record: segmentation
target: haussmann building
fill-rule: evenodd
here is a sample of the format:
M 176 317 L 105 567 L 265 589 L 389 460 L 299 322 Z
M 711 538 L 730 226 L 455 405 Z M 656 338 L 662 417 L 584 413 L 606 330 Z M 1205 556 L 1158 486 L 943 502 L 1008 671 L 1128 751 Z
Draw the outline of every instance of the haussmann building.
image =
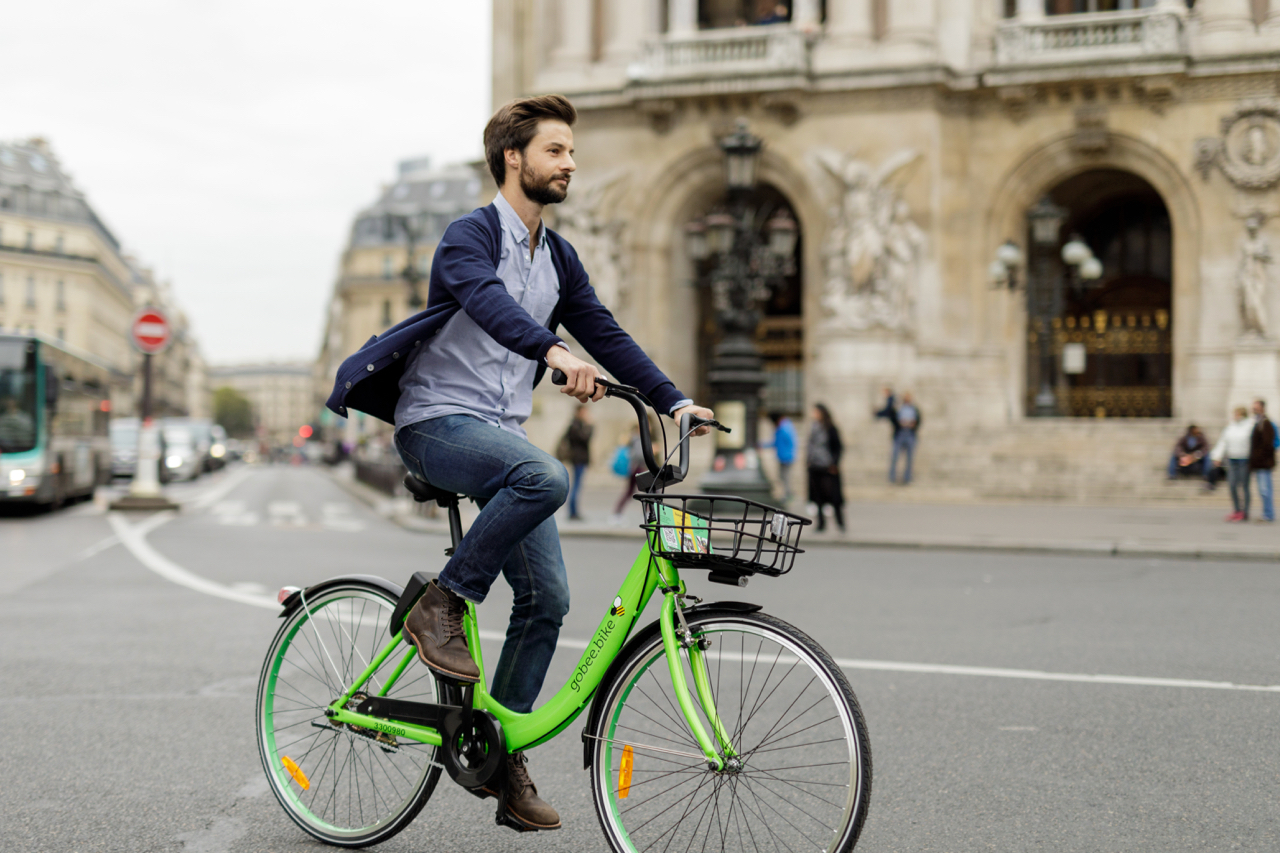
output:
M 741 119 L 763 143 L 752 202 L 762 212 L 786 210 L 799 223 L 794 275 L 770 292 L 757 336 L 768 362 L 765 406 L 802 415 L 815 401 L 830 405 L 846 439 L 845 478 L 851 487 L 883 479 L 889 429 L 871 417 L 885 384 L 912 391 L 924 414 L 918 469 L 922 485 L 964 493 L 1074 498 L 1151 493 L 1175 437 L 1191 421 L 1216 436 L 1231 407 L 1261 396 L 1280 408 L 1280 310 L 1274 289 L 1280 174 L 1280 2 L 1263 0 L 805 0 L 782 4 L 727 0 L 494 0 L 493 103 L 531 94 L 563 92 L 581 111 L 575 133 L 578 173 L 555 226 L 576 245 L 602 298 L 681 386 L 706 396 L 707 357 L 718 333 L 710 299 L 696 280 L 685 228 L 725 202 L 724 139 Z

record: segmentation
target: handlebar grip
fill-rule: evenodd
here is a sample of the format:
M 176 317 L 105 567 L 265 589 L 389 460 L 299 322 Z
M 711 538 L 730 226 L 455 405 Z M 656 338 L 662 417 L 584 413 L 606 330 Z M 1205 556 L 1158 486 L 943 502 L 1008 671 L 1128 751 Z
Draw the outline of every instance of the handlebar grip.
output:
M 567 375 L 562 371 L 558 369 L 553 369 L 551 379 L 552 384 L 556 386 L 563 386 L 567 384 Z

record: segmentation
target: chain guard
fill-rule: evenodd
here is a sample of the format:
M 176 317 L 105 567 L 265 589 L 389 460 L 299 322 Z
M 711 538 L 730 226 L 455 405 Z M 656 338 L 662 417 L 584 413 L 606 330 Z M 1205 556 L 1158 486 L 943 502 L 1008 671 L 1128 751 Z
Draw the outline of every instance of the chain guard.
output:
M 460 785 L 469 789 L 487 786 L 505 771 L 506 753 L 505 735 L 498 719 L 489 712 L 469 709 L 469 715 L 460 708 L 448 711 L 441 727 L 442 739 L 441 756 L 443 765 L 452 779 Z

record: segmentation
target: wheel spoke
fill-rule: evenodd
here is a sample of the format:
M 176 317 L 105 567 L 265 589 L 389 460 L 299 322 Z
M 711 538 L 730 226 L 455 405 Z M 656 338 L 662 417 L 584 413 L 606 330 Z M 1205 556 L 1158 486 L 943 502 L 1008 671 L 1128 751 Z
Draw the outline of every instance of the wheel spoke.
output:
M 601 687 L 605 711 L 591 736 L 617 738 L 594 748 L 593 791 L 607 832 L 616 849 L 662 853 L 725 850 L 783 853 L 831 849 L 850 850 L 865 818 L 869 778 L 861 714 L 841 671 L 827 668 L 826 658 L 807 637 L 764 615 L 727 617 L 705 614 L 690 620 L 693 636 L 715 638 L 716 648 L 704 655 L 712 704 L 700 710 L 708 722 L 718 716 L 730 730 L 737 756 L 720 772 L 703 769 L 702 763 L 680 764 L 632 744 L 629 776 L 623 776 L 619 749 L 631 737 L 657 744 L 689 743 L 692 739 L 673 700 L 673 689 L 656 676 L 669 670 L 661 640 L 655 637 L 620 664 L 618 678 Z M 680 666 L 692 668 L 694 661 L 681 653 Z

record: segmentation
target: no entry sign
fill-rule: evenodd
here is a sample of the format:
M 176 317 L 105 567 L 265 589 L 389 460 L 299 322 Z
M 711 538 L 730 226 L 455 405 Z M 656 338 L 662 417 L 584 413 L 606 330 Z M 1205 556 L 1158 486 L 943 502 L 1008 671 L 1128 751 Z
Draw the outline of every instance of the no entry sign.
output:
M 152 354 L 164 351 L 171 342 L 171 332 L 166 318 L 159 310 L 152 308 L 145 308 L 136 315 L 131 326 L 131 338 L 134 345 L 141 353 Z

